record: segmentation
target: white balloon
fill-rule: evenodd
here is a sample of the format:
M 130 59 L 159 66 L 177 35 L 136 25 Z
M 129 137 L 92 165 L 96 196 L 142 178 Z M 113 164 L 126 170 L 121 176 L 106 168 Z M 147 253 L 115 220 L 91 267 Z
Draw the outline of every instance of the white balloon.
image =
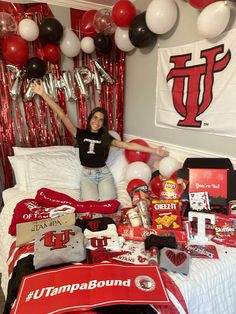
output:
M 224 1 L 219 1 L 211 4 L 204 8 L 199 15 L 197 21 L 197 27 L 200 34 L 209 39 L 214 38 L 221 34 L 225 29 L 227 26 L 229 22 L 230 16 L 230 6 Z
M 169 31 L 174 25 L 176 21 L 178 12 L 176 4 L 174 0 L 154 0 L 148 5 L 145 16 L 146 20 L 146 23 L 149 29 L 154 33 L 159 34 L 163 34 Z
M 60 48 L 63 54 L 68 57 L 72 58 L 78 55 L 80 51 L 80 47 L 81 47 L 80 41 L 76 34 L 71 30 L 69 29 L 64 29 L 63 36 L 60 42 Z
M 27 41 L 33 41 L 37 39 L 39 35 L 39 28 L 36 22 L 30 19 L 26 18 L 20 21 L 18 25 L 18 31 L 20 36 Z
M 122 51 L 127 52 L 128 52 L 134 49 L 135 47 L 131 42 L 129 38 L 129 28 L 125 28 L 117 27 L 115 32 L 115 36 L 114 37 L 116 46 Z
M 161 160 L 159 164 L 159 171 L 161 175 L 165 178 L 169 178 L 176 170 L 180 169 L 181 166 L 178 160 L 177 160 L 172 157 L 168 156 L 169 157 L 165 157 L 162 159 Z
M 81 41 L 81 50 L 86 53 L 89 54 L 93 53 L 95 50 L 94 39 L 91 37 L 88 36 L 84 37 Z
M 125 178 L 127 182 L 129 182 L 134 179 L 141 179 L 145 181 L 148 185 L 150 181 L 152 175 L 150 167 L 145 163 L 143 162 L 137 161 L 129 164 L 128 165 L 126 171 Z

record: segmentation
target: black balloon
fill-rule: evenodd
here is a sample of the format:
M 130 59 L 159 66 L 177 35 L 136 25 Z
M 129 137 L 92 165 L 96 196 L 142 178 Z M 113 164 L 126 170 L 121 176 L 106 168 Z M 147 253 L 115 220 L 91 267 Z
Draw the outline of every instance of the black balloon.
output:
M 160 174 L 159 170 L 155 170 L 152 174 L 151 179 L 153 179 L 155 177 L 160 175 Z
M 41 59 L 37 57 L 31 57 L 27 62 L 25 66 L 26 74 L 27 77 L 30 78 L 42 78 L 46 72 L 46 63 Z
M 131 42 L 135 47 L 142 48 L 146 47 L 154 43 L 158 35 L 152 32 L 151 32 L 146 23 L 145 16 L 146 12 L 143 12 L 135 17 L 133 21 L 131 23 L 129 27 L 129 37 Z
M 112 48 L 112 41 L 111 37 L 102 33 L 97 33 L 94 39 L 94 43 L 96 50 L 103 53 L 107 53 L 111 52 Z
M 48 17 L 44 19 L 40 25 L 39 28 L 40 34 L 39 32 L 40 37 L 44 40 L 45 43 L 55 43 L 59 42 L 63 35 L 63 27 L 61 23 L 58 20 L 53 17 Z

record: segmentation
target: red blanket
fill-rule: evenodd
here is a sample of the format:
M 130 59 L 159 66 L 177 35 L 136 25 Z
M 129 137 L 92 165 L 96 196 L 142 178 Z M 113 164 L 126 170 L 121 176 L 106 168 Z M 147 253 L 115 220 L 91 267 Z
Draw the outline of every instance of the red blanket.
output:
M 50 218 L 65 214 L 71 212 L 81 213 L 86 212 L 92 213 L 109 214 L 116 212 L 120 206 L 120 202 L 116 200 L 110 200 L 97 202 L 95 201 L 78 201 L 63 193 L 58 192 L 45 188 L 41 188 L 37 193 L 35 199 L 26 199 L 19 202 L 15 207 L 10 227 L 9 228 L 9 232 L 12 236 L 16 236 L 16 224 L 20 223 L 33 221 Z

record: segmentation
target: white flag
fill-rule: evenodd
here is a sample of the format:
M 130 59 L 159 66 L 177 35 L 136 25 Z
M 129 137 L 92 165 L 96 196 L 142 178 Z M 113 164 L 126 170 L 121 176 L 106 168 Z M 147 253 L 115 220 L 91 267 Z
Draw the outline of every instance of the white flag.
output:
M 158 49 L 157 81 L 156 96 L 155 125 L 159 127 L 187 129 L 227 136 L 236 137 L 236 28 L 221 35 L 219 40 L 213 43 L 206 40 L 203 40 L 182 46 L 176 47 Z

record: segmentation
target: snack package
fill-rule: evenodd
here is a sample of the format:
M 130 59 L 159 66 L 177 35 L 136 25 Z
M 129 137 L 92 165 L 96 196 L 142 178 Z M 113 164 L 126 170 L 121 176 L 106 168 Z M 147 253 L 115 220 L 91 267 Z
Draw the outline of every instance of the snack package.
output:
M 163 230 L 170 229 L 179 230 L 182 228 L 180 212 L 180 204 L 179 200 L 153 200 L 150 205 L 151 211 L 152 223 L 152 227 L 155 229 Z
M 185 187 L 182 183 L 178 183 L 177 180 L 169 179 L 165 180 L 164 179 L 161 183 L 160 194 L 160 199 L 164 199 L 171 200 L 181 199 L 181 197 Z
M 195 258 L 214 259 L 219 259 L 219 258 L 216 246 L 214 245 L 202 245 L 192 244 L 188 243 L 187 245 L 181 247 L 181 250 L 186 251 L 191 257 Z
M 171 231 L 160 230 L 152 228 L 134 227 L 121 224 L 117 224 L 118 235 L 123 237 L 125 240 L 136 241 L 144 241 L 148 236 L 152 234 L 156 235 L 160 235 L 174 234 L 175 237 L 178 245 L 186 245 L 188 240 L 187 238 L 187 234 L 185 231 L 179 230 L 169 230 Z
M 234 215 L 229 215 L 217 214 L 216 217 L 215 225 L 213 227 L 215 235 L 213 236 L 211 240 L 216 243 L 219 244 L 231 247 L 236 247 L 236 216 Z

